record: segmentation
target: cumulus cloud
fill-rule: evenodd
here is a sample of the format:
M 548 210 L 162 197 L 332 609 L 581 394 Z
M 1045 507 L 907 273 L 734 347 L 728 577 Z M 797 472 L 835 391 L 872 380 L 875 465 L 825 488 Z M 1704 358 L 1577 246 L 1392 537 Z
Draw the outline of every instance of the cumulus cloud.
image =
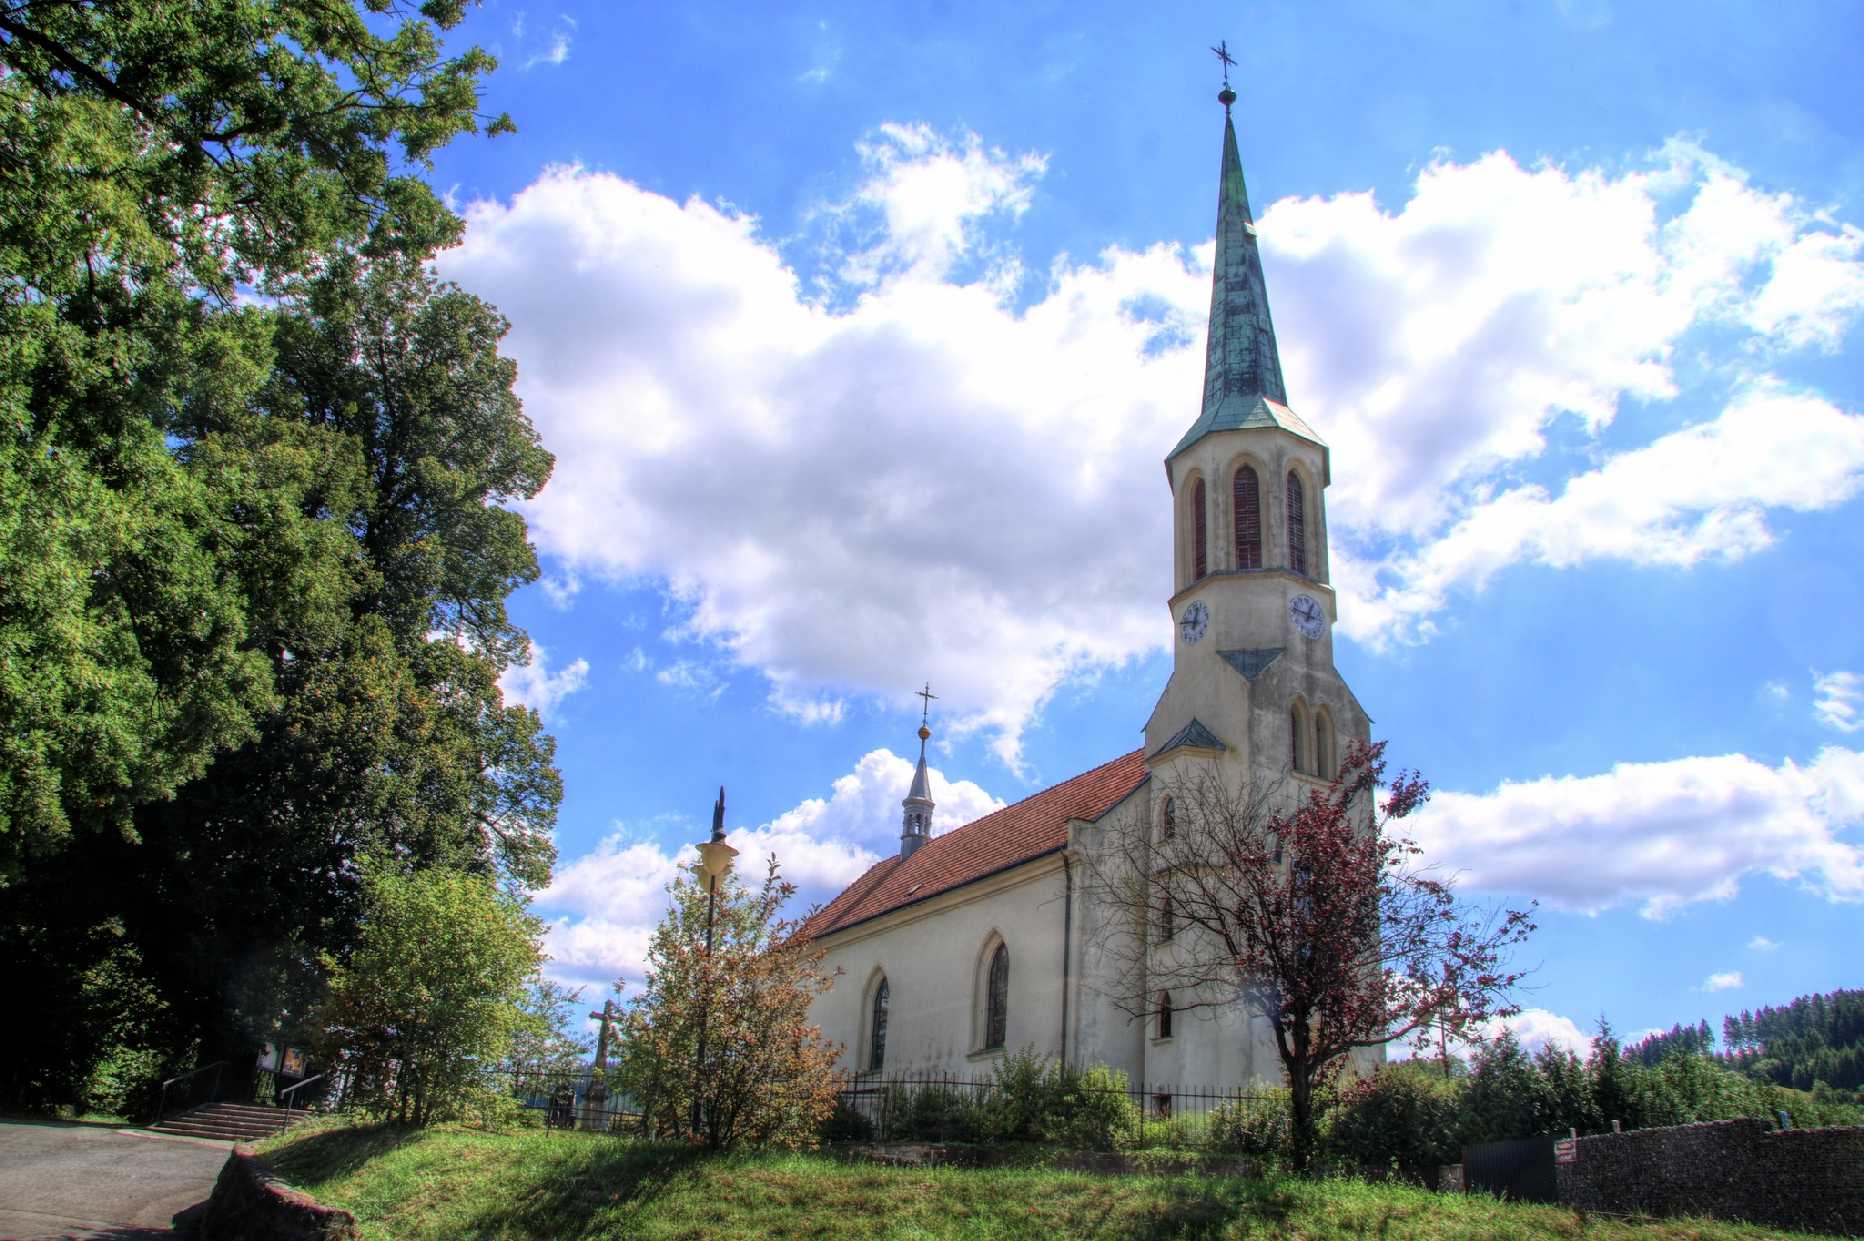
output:
M 553 958 L 550 972 L 566 981 L 604 986 L 619 977 L 639 979 L 651 932 L 667 908 L 666 888 L 681 868 L 691 866 L 698 855 L 690 844 L 670 849 L 621 827 L 590 852 L 559 864 L 551 886 L 537 896 L 537 906 L 548 918 L 547 950 Z M 868 753 L 822 797 L 809 798 L 766 823 L 728 831 L 728 842 L 740 851 L 738 866 L 747 879 L 760 878 L 765 857 L 776 856 L 785 878 L 799 887 L 788 913 L 794 917 L 831 897 L 897 847 L 902 800 L 911 782 L 914 763 L 883 748 Z M 933 829 L 935 835 L 999 809 L 1003 803 L 969 780 L 950 781 L 937 768 L 928 768 L 935 807 Z
M 1763 935 L 1757 935 L 1748 942 L 1747 947 L 1750 951 L 1765 953 L 1770 953 L 1777 950 L 1782 945 Z
M 1737 989 L 1744 985 L 1743 974 L 1739 971 L 1725 971 L 1711 974 L 1698 986 L 1698 990 L 1709 992 Z
M 1785 393 L 1769 385 L 1747 390 L 1714 420 L 1666 435 L 1568 479 L 1557 496 L 1537 484 L 1510 489 L 1471 507 L 1453 526 L 1412 555 L 1395 557 L 1383 567 L 1392 580 L 1381 586 L 1350 566 L 1344 576 L 1359 581 L 1358 597 L 1343 619 L 1343 630 L 1372 639 L 1425 629 L 1455 588 L 1481 588 L 1497 570 L 1527 561 L 1560 569 L 1593 560 L 1612 559 L 1638 564 L 1688 566 L 1703 560 L 1733 560 L 1771 544 L 1767 511 L 1828 509 L 1852 498 L 1864 481 L 1864 416 L 1847 415 L 1820 397 Z
M 1864 730 L 1864 677 L 1852 671 L 1838 671 L 1816 677 L 1814 685 L 1814 713 L 1819 722 L 1830 728 L 1849 734 Z
M 499 678 L 499 685 L 507 704 L 530 706 L 545 720 L 551 719 L 564 698 L 584 688 L 587 683 L 589 665 L 586 659 L 579 658 L 557 671 L 551 672 L 547 650 L 540 645 L 532 643 L 530 660 L 526 664 L 509 666 Z
M 1403 1046 L 1393 1045 L 1390 1049 L 1392 1056 L 1430 1059 L 1446 1049 L 1452 1056 L 1467 1059 L 1477 1051 L 1476 1043 L 1490 1041 L 1498 1037 L 1505 1031 L 1512 1033 L 1521 1047 L 1531 1055 L 1549 1045 L 1584 1058 L 1589 1054 L 1594 1039 L 1569 1018 L 1543 1008 L 1526 1008 L 1513 1017 L 1489 1019 L 1474 1029 L 1475 1040 L 1450 1039 L 1446 1048 L 1437 1043 L 1435 1032 L 1427 1028 Z
M 1037 210 L 1045 159 L 917 124 L 888 124 L 860 144 L 860 181 L 816 220 L 832 243 L 820 277 L 805 281 L 751 216 L 693 199 L 680 204 L 610 174 L 556 167 L 510 199 L 468 204 L 466 241 L 441 259 L 444 273 L 494 301 L 509 317 L 527 411 L 559 458 L 555 478 L 525 513 L 559 584 L 589 576 L 664 587 L 681 619 L 671 635 L 769 678 L 775 710 L 878 694 L 905 705 L 898 669 L 909 665 L 941 686 L 955 736 L 982 731 L 1014 769 L 1023 730 L 1061 684 L 1167 648 L 1169 512 L 1158 459 L 1196 414 L 1212 249 L 1164 245 L 1054 261 L 1032 299 L 1013 238 L 1016 221 Z M 1330 516 L 1345 632 L 1368 643 L 1429 638 L 1434 614 L 1511 563 L 1561 568 L 1603 558 L 1674 565 L 1729 559 L 1768 545 L 1772 511 L 1827 507 L 1852 497 L 1864 472 L 1864 422 L 1815 395 L 1751 377 L 1719 416 L 1678 431 L 1664 404 L 1683 390 L 1672 360 L 1695 328 L 1730 333 L 1746 366 L 1795 347 L 1832 348 L 1863 311 L 1858 231 L 1747 183 L 1740 171 L 1680 141 L 1629 173 L 1522 166 L 1505 154 L 1430 164 L 1395 211 L 1366 194 L 1281 200 L 1262 214 L 1260 229 L 1293 401 L 1334 445 Z M 1652 434 L 1564 479 L 1544 454 L 1556 419 L 1596 433 L 1630 400 L 1656 409 Z
M 1760 873 L 1795 882 L 1831 901 L 1864 901 L 1864 849 L 1854 839 L 1864 815 L 1864 753 L 1832 746 L 1804 768 L 1789 760 L 1774 768 L 1740 754 L 1616 766 L 1606 774 L 1506 782 L 1487 794 L 1439 792 L 1412 823 L 1429 859 L 1478 889 L 1531 893 L 1552 906 L 1591 914 L 1636 901 L 1646 917 L 1661 918 L 1687 903 L 1731 898 L 1744 878 Z

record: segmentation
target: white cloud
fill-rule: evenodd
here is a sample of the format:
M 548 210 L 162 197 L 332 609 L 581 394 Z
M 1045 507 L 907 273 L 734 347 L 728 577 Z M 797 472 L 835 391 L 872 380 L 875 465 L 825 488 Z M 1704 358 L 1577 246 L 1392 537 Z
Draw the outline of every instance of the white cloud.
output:
M 1578 1027 L 1571 1019 L 1542 1008 L 1528 1008 L 1511 1018 L 1497 1019 L 1489 1024 L 1485 1033 L 1491 1037 L 1504 1026 L 1512 1032 L 1523 1048 L 1531 1054 L 1549 1045 L 1585 1058 L 1590 1053 L 1593 1038 Z
M 1778 681 L 1769 681 L 1763 684 L 1761 691 L 1762 695 L 1773 702 L 1783 704 L 1790 700 L 1790 688 L 1785 683 Z
M 521 66 L 524 71 L 543 65 L 555 66 L 565 63 L 569 57 L 574 23 L 564 17 L 566 24 L 559 26 L 552 34 L 546 48 L 528 57 Z
M 709 701 L 717 701 L 726 688 L 726 680 L 721 670 L 712 664 L 695 660 L 679 659 L 658 669 L 654 678 L 661 684 Z
M 1343 617 L 1342 629 L 1373 641 L 1390 634 L 1427 631 L 1428 618 L 1443 608 L 1453 588 L 1479 588 L 1501 568 L 1528 561 L 1560 569 L 1593 560 L 1614 559 L 1636 564 L 1688 566 L 1703 560 L 1732 560 L 1767 547 L 1773 539 L 1766 511 L 1828 509 L 1853 497 L 1864 482 L 1864 416 L 1847 415 L 1821 398 L 1760 386 L 1746 391 L 1712 422 L 1676 431 L 1568 479 L 1558 497 L 1536 484 L 1512 489 L 1473 505 L 1454 525 L 1414 555 L 1386 563 L 1394 583 L 1375 585 L 1362 567 L 1350 572 L 1361 595 Z
M 665 890 L 681 866 L 691 866 L 697 852 L 686 843 L 670 849 L 620 828 L 589 853 L 560 863 L 550 887 L 537 896 L 537 906 L 551 917 L 546 948 L 553 957 L 552 973 L 568 982 L 605 985 L 620 976 L 639 979 L 650 934 L 667 907 Z M 914 763 L 883 748 L 864 755 L 851 771 L 835 780 L 828 796 L 808 799 L 766 823 L 728 831 L 728 842 L 739 850 L 738 871 L 753 883 L 761 877 L 765 858 L 776 855 L 784 877 L 799 888 L 788 912 L 794 916 L 828 899 L 898 846 L 902 800 L 910 784 Z M 935 808 L 933 830 L 936 835 L 1002 807 L 1002 803 L 971 781 L 949 781 L 937 768 L 929 768 Z
M 1743 878 L 1760 873 L 1794 881 L 1831 901 L 1864 901 L 1864 848 L 1848 838 L 1864 818 L 1864 753 L 1831 746 L 1804 768 L 1790 761 L 1773 768 L 1740 754 L 1616 766 L 1607 774 L 1504 783 L 1488 794 L 1439 792 L 1411 823 L 1427 856 L 1474 888 L 1529 893 L 1556 907 L 1593 914 L 1628 902 L 1640 902 L 1645 917 L 1662 918 L 1684 903 L 1732 898 Z
M 553 483 L 524 511 L 556 579 L 660 584 L 684 619 L 673 635 L 768 677 L 777 707 L 878 695 L 905 706 L 902 666 L 937 683 L 951 710 L 947 736 L 983 732 L 1015 768 L 1023 730 L 1061 684 L 1167 648 L 1169 508 L 1157 461 L 1193 418 L 1201 372 L 1211 250 L 1160 245 L 1053 262 L 1038 297 L 1019 305 L 1023 266 L 1009 236 L 1036 199 L 1045 159 L 914 124 L 889 124 L 860 145 L 862 182 L 816 221 L 833 235 L 825 289 L 808 289 L 753 218 L 694 199 L 679 204 L 611 175 L 556 167 L 508 201 L 470 203 L 466 238 L 441 267 L 508 314 L 526 409 L 559 459 Z M 1691 330 L 1709 325 L 1738 339 L 1742 359 L 1839 341 L 1863 308 L 1845 291 L 1864 277 L 1855 231 L 1747 184 L 1739 170 L 1682 141 L 1634 172 L 1523 168 L 1505 154 L 1429 165 L 1396 212 L 1359 193 L 1275 202 L 1259 222 L 1293 401 L 1334 445 L 1330 524 L 1345 632 L 1370 643 L 1430 636 L 1434 614 L 1511 563 L 1561 568 L 1604 558 L 1679 566 L 1749 554 L 1775 538 L 1769 513 L 1842 503 L 1864 475 L 1864 421 L 1815 396 L 1751 378 L 1720 416 L 1680 431 L 1665 404 L 1682 389 L 1672 362 Z M 1541 468 L 1547 428 L 1558 418 L 1597 431 L 1629 400 L 1650 404 L 1652 434 L 1567 478 Z
M 1696 989 L 1707 992 L 1737 989 L 1745 985 L 1741 971 L 1727 971 L 1710 974 Z
M 637 645 L 633 647 L 627 656 L 622 661 L 623 668 L 627 671 L 637 674 L 652 670 L 654 666 L 654 661 L 643 648 Z
M 1747 943 L 1747 948 L 1751 951 L 1763 953 L 1770 953 L 1780 948 L 1781 944 L 1763 935 L 1756 935 Z
M 540 645 L 533 643 L 529 663 L 510 665 L 499 678 L 499 685 L 507 703 L 532 707 L 543 719 L 550 719 L 564 698 L 584 688 L 587 683 L 589 665 L 586 659 L 579 658 L 554 673 L 550 669 L 547 650 Z
M 1826 726 L 1848 734 L 1864 730 L 1864 677 L 1852 671 L 1838 671 L 1816 677 L 1814 684 L 1814 713 L 1819 722 Z

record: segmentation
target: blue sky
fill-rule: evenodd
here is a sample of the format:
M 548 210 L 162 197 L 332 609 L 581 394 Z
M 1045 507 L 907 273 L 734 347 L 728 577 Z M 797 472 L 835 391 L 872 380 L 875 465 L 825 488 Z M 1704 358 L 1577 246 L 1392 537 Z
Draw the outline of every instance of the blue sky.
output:
M 1063 6 L 481 6 L 460 33 L 500 55 L 487 103 L 518 121 L 516 136 L 454 143 L 433 172 L 470 224 L 441 270 L 503 309 L 527 410 L 559 459 L 553 483 L 526 509 L 546 577 L 513 600 L 538 650 L 505 684 L 549 721 L 565 780 L 557 883 L 540 897 L 560 975 L 599 986 L 638 967 L 680 847 L 700 837 L 719 782 L 741 847 L 777 852 L 808 898 L 821 899 L 895 846 L 922 681 L 934 688 L 940 831 L 1130 749 L 1169 671 L 1168 497 L 1159 461 L 1197 414 L 1221 125 L 1214 41 L 1236 53 L 1237 126 L 1293 405 L 1334 447 L 1329 509 L 1344 673 L 1397 759 L 1439 790 L 1417 833 L 1474 899 L 1542 903 L 1522 1033 L 1571 1041 L 1601 1013 L 1631 1032 L 1857 984 L 1864 873 L 1863 523 L 1864 97 L 1854 66 L 1864 13 L 1849 5 L 1546 4 Z

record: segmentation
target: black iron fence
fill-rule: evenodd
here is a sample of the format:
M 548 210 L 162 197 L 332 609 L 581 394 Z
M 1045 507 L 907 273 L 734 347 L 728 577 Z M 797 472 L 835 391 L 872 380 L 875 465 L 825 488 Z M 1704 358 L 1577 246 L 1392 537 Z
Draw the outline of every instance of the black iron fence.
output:
M 545 1127 L 625 1134 L 642 1133 L 642 1111 L 636 1102 L 589 1069 L 565 1071 L 490 1069 L 484 1073 L 486 1083 L 496 1094 L 514 1101 L 521 1110 L 539 1118 Z
M 1177 1084 L 1119 1083 L 1119 1077 L 1050 1073 L 1026 1083 L 942 1075 L 858 1075 L 845 1081 L 830 1128 L 830 1139 L 892 1141 L 979 1142 L 1030 1140 L 1062 1142 L 1079 1148 L 1162 1147 L 1265 1154 L 1285 1147 L 1289 1120 L 1285 1092 L 1238 1089 L 1189 1089 Z

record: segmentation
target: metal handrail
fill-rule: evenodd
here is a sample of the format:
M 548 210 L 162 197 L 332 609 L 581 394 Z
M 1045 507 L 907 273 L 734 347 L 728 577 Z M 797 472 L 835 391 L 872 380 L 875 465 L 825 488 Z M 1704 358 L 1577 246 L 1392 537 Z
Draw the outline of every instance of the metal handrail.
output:
M 277 1096 L 281 1103 L 287 1111 L 293 1110 L 291 1103 L 287 1102 L 288 1097 L 304 1087 L 328 1077 L 329 1073 L 325 1072 L 299 1082 L 283 1091 L 279 1092 Z
M 220 1070 L 224 1069 L 226 1061 L 219 1060 L 166 1080 L 161 1085 L 161 1095 L 154 1123 L 159 1123 L 166 1116 L 166 1100 L 169 1089 L 172 1085 L 195 1077 L 210 1070 L 215 1070 L 214 1092 L 217 1096 L 220 1080 Z

